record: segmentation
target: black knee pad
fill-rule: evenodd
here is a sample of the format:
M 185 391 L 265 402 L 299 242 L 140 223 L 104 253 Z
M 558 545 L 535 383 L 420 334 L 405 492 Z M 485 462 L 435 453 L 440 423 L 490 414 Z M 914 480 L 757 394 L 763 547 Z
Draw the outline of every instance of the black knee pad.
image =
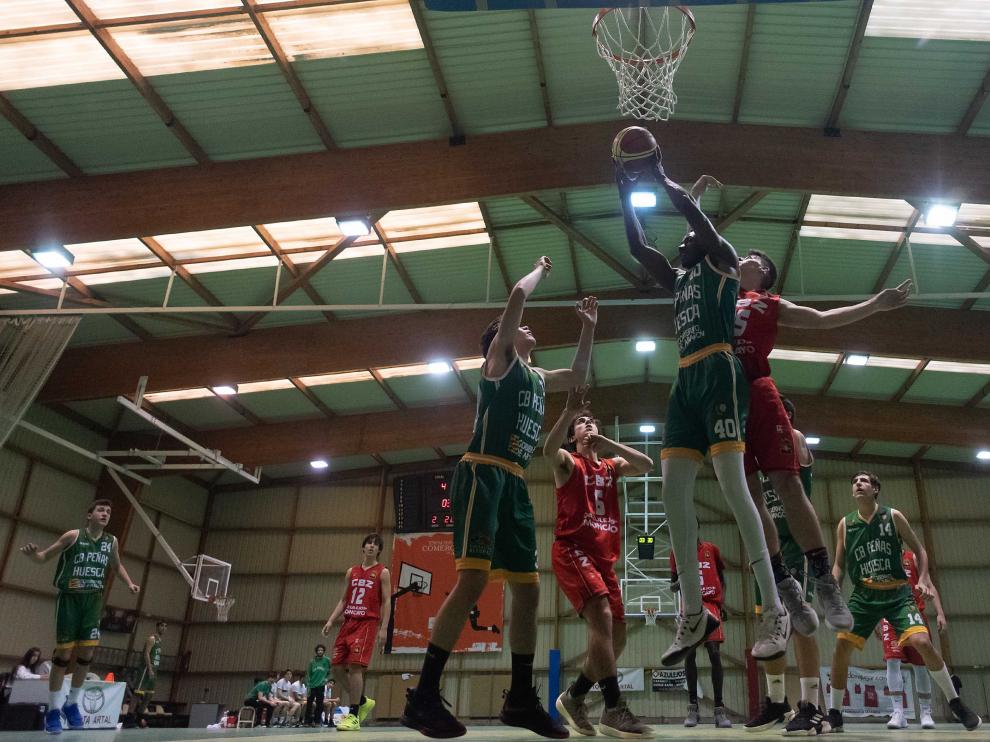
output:
M 86 666 L 90 664 L 91 660 L 91 658 L 89 659 L 85 659 L 77 657 L 76 660 L 76 664 L 82 666 Z
M 52 661 L 53 665 L 59 667 L 63 668 L 67 668 L 69 664 L 68 660 L 61 659 L 60 657 L 53 655 Z

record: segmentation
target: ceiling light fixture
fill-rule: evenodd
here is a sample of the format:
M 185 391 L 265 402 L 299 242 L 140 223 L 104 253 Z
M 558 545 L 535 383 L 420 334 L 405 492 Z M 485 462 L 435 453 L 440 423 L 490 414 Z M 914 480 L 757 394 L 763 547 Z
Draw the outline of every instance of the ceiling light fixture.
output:
M 635 345 L 635 351 L 643 353 L 654 352 L 656 348 L 656 343 L 652 340 L 638 340 Z
M 807 444 L 810 446 L 818 445 L 821 441 L 820 437 L 816 436 L 807 436 L 805 439 Z
M 960 205 L 940 203 L 933 203 L 928 205 L 925 211 L 925 225 L 933 227 L 950 227 L 954 225 L 959 211 Z
M 651 191 L 642 191 L 638 190 L 632 192 L 630 198 L 631 205 L 635 208 L 654 208 L 657 204 L 657 197 L 655 193 Z
M 64 269 L 70 267 L 74 261 L 74 255 L 67 250 L 64 246 L 57 244 L 53 244 L 28 251 L 30 254 L 39 264 L 48 269 Z
M 370 233 L 371 229 L 370 221 L 365 217 L 348 217 L 336 219 L 337 225 L 343 235 L 347 237 L 358 237 L 366 235 Z
M 452 369 L 450 364 L 446 361 L 431 361 L 427 367 L 430 374 L 441 375 L 451 372 Z
M 329 463 L 324 459 L 315 459 L 310 461 L 310 465 L 312 469 L 317 470 L 323 470 L 329 468 Z
M 219 396 L 228 396 L 237 394 L 237 384 L 220 384 L 212 387 L 212 391 Z
M 990 450 L 982 450 L 977 453 L 976 458 L 982 461 L 990 461 Z
M 639 432 L 646 434 L 654 433 L 656 429 L 654 424 L 644 424 L 639 426 Z
M 866 366 L 869 361 L 869 355 L 863 354 L 850 354 L 846 357 L 845 364 L 852 366 Z

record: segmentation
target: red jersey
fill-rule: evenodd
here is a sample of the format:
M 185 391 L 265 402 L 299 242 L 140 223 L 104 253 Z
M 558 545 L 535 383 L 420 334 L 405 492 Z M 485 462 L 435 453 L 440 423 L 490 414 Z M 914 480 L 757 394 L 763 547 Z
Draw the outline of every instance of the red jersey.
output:
M 723 586 L 718 573 L 725 571 L 718 547 L 710 542 L 703 541 L 699 543 L 697 552 L 703 602 L 712 603 L 722 606 L 723 601 Z M 669 557 L 671 573 L 676 576 L 676 563 L 673 551 L 671 551 Z
M 741 292 L 736 304 L 735 333 L 734 351 L 742 366 L 749 381 L 772 375 L 768 356 L 773 349 L 777 337 L 780 297 L 763 291 Z
M 919 574 L 916 556 L 912 551 L 906 549 L 902 551 L 902 565 L 909 584 L 912 590 L 914 598 L 920 612 L 924 614 L 925 608 L 925 601 L 923 596 L 918 587 Z
M 568 541 L 579 547 L 594 560 L 613 564 L 621 553 L 620 518 L 617 488 L 617 476 L 614 459 L 601 459 L 597 465 L 591 460 L 575 452 L 571 454 L 574 464 L 570 477 L 564 485 L 556 489 L 557 501 L 557 518 L 554 537 Z
M 382 599 L 380 581 L 381 573 L 384 568 L 383 563 L 379 563 L 367 569 L 358 564 L 350 569 L 350 584 L 348 592 L 347 603 L 343 615 L 348 618 L 369 619 L 379 619 Z

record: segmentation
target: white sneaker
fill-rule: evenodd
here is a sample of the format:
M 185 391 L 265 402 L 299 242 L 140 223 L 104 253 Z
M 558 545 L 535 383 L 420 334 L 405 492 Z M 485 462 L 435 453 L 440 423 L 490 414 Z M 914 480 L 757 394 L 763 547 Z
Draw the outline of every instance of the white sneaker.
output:
M 922 729 L 935 729 L 936 727 L 935 723 L 931 715 L 931 711 L 927 709 L 923 709 L 920 717 L 921 725 Z
M 720 621 L 703 608 L 700 613 L 678 618 L 678 626 L 673 643 L 661 657 L 662 666 L 671 667 L 680 664 L 691 649 L 695 648 L 704 642 L 705 638 L 719 626 Z
M 904 729 L 908 727 L 908 723 L 905 717 L 905 712 L 901 709 L 894 709 L 894 710 L 887 724 L 887 728 L 892 730 L 899 729 Z
M 791 633 L 791 626 L 789 614 L 783 607 L 779 613 L 772 609 L 764 610 L 757 626 L 757 637 L 751 652 L 754 659 L 763 661 L 772 660 L 783 656 L 786 652 L 787 643 Z

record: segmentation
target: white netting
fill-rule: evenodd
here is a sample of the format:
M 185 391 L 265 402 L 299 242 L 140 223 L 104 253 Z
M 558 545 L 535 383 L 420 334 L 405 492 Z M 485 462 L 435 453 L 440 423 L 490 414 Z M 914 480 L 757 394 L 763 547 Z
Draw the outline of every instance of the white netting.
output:
M 599 55 L 607 62 L 616 76 L 619 87 L 618 109 L 625 116 L 643 120 L 668 120 L 678 99 L 673 89 L 673 80 L 696 30 L 695 18 L 687 8 L 676 6 L 672 7 L 643 7 L 602 9 L 594 21 L 593 30 Z
M 0 447 L 4 444 L 12 429 L 21 419 L 59 359 L 80 321 L 80 316 L 54 317 L 0 318 Z
M 645 621 L 647 625 L 656 625 L 658 614 L 657 609 L 653 608 L 644 608 L 644 615 Z
M 218 622 L 227 622 L 230 610 L 236 600 L 234 597 L 228 596 L 217 597 L 212 600 L 217 609 L 217 618 Z

